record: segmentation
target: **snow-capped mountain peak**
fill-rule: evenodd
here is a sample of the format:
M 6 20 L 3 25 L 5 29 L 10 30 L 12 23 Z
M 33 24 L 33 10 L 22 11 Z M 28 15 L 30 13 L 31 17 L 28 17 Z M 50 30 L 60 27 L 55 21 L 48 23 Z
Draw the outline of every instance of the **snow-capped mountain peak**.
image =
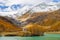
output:
M 38 3 L 34 5 L 29 6 L 29 3 L 28 5 L 24 4 L 26 5 L 24 6 L 15 12 L 13 14 L 12 11 L 9 15 L 6 11 L 7 14 L 4 16 L 6 16 L 12 17 L 13 15 L 13 19 L 14 18 L 18 16 L 21 16 L 27 12 L 32 12 L 30 13 L 37 12 L 45 12 L 50 11 L 48 12 L 53 11 L 60 9 L 60 3 L 50 2 L 51 3 L 42 2 L 40 3 Z M 2 13 L 2 15 L 3 15 L 3 14 Z
M 22 8 L 18 11 L 17 11 L 16 15 L 19 16 L 24 15 L 22 14 L 26 14 L 25 13 L 30 11 L 31 13 L 36 12 L 45 12 L 50 11 L 48 12 L 53 11 L 60 9 L 60 7 L 59 9 L 60 3 L 56 3 L 52 2 L 48 3 L 42 2 L 43 3 L 39 3 L 32 6 L 29 6 L 27 5 Z
M 30 8 L 30 6 L 27 5 L 25 6 L 24 7 L 17 11 L 17 13 L 16 14 L 19 15 L 19 16 L 27 12 L 27 11 L 29 11 Z M 19 14 L 21 14 L 19 15 Z

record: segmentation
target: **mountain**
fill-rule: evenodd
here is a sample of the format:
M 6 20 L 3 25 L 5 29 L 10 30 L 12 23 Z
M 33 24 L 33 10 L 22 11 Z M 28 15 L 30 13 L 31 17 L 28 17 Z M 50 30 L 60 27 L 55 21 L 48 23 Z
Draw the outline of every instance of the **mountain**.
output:
M 28 14 L 30 13 L 28 13 L 24 15 L 20 18 L 20 21 L 24 29 L 31 32 L 33 35 L 40 35 L 38 34 L 43 33 L 41 35 L 45 32 L 50 32 L 51 31 L 55 32 L 56 31 L 60 31 L 60 9 L 58 10 L 57 10 L 50 12 L 36 12 L 31 14 L 33 15 Z M 31 16 L 28 16 L 26 15 L 30 15 Z M 26 18 L 29 17 L 28 19 Z M 27 20 L 24 20 L 25 19 Z
M 30 34 L 32 33 L 32 35 L 40 35 L 41 34 L 42 35 L 44 32 L 46 32 L 46 31 L 60 31 L 60 8 L 58 8 L 58 6 L 59 4 L 57 5 L 57 4 L 56 5 L 52 5 L 51 4 L 50 5 L 45 3 L 41 3 L 33 6 L 35 6 L 29 7 L 29 6 L 26 6 L 22 8 L 22 9 L 17 12 L 17 14 L 11 15 L 11 17 L 13 17 L 13 18 L 10 18 L 10 17 L 6 17 L 6 16 L 5 17 L 0 16 L 0 32 L 18 32 L 18 31 L 23 31 L 18 33 L 20 35 L 22 34 L 24 36 L 26 32 L 26 35 L 27 35 L 27 33 Z M 16 18 L 14 18 L 14 16 L 16 16 Z M 13 35 L 14 33 L 12 34 Z M 20 34 L 20 33 L 22 33 Z M 57 5 L 57 6 L 56 5 Z
M 59 7 L 60 5 L 59 5 L 60 3 L 51 3 L 49 4 L 49 3 L 40 3 L 33 6 L 32 7 L 27 7 L 25 9 L 23 8 L 23 10 L 22 13 L 21 13 L 21 11 L 17 11 L 20 12 L 21 14 L 19 14 L 17 12 L 18 16 L 16 17 L 16 20 L 20 21 L 21 22 L 21 24 L 23 27 L 26 27 L 26 29 L 29 29 L 30 28 L 30 26 L 29 26 L 31 24 L 33 26 L 31 27 L 32 29 L 29 30 L 30 31 L 35 28 L 34 25 L 40 25 L 42 27 L 43 26 L 43 30 L 46 30 L 46 31 L 57 31 L 58 30 L 59 31 L 60 29 L 57 29 L 60 28 L 59 24 L 60 25 L 59 21 L 60 22 L 60 8 Z M 28 9 L 28 11 L 26 11 Z M 47 29 L 45 29 L 46 27 Z M 21 15 L 21 14 L 23 14 Z M 54 25 L 56 25 L 54 26 Z M 29 9 L 30 8 L 30 9 Z M 25 10 L 26 9 L 26 10 Z M 20 15 L 20 16 L 19 15 Z M 26 26 L 27 26 L 27 27 Z M 37 26 L 36 26 L 37 27 Z M 34 27 L 34 28 L 33 28 Z M 38 27 L 39 28 L 39 27 Z M 42 30 L 41 30 L 42 31 Z
M 44 10 L 44 12 L 48 11 L 52 11 L 56 10 L 60 8 L 60 4 L 59 6 L 60 3 L 51 2 L 49 3 L 44 2 L 40 3 L 36 3 L 35 5 L 24 4 L 21 9 L 20 7 L 18 10 L 14 11 L 11 9 L 11 6 L 9 9 L 5 9 L 10 11 L 8 12 L 4 12 L 0 12 L 1 14 L 0 15 L 4 16 L 12 16 L 14 18 L 18 16 L 22 16 L 24 14 L 29 11 L 34 12 L 40 12 L 38 11 L 43 12 Z M 17 7 L 15 8 L 14 7 L 13 5 L 14 5 L 14 4 L 10 5 L 12 6 L 13 9 L 17 9 L 16 8 L 19 8 L 15 5 Z M 4 13 L 6 14 L 4 15 L 3 13 Z M 19 5 L 18 3 L 17 5 Z M 22 5 L 21 3 L 20 5 Z
M 17 26 L 17 24 L 15 24 L 17 21 L 14 20 L 15 20 L 9 17 L 3 17 L 3 16 L 0 16 L 0 34 L 1 32 L 16 32 L 16 31 L 21 31 L 22 30 L 20 27 Z M 15 23 L 14 22 L 15 22 Z
M 60 3 L 56 3 L 52 2 L 48 3 L 42 2 L 43 3 L 38 3 L 32 6 L 25 5 L 25 6 L 18 11 L 17 11 L 16 15 L 19 15 L 17 16 L 25 14 L 27 12 L 43 12 L 52 11 L 60 9 L 60 7 L 59 9 Z
M 36 12 L 31 14 L 31 15 L 28 13 L 27 13 L 17 19 L 20 19 L 20 21 L 28 23 L 33 22 L 34 23 L 38 23 L 43 25 L 46 24 L 44 25 L 48 25 L 45 23 L 50 22 L 47 24 L 50 25 L 51 25 L 52 22 L 52 24 L 58 20 L 60 20 L 59 16 L 60 18 L 59 14 L 60 16 L 60 9 L 52 12 Z M 29 15 L 30 15 L 30 16 L 29 17 Z M 50 20 L 51 21 L 49 21 L 49 20 Z M 45 24 L 43 24 L 43 23 L 44 23 Z
M 36 13 L 39 12 L 51 12 L 57 10 L 59 10 L 60 8 L 59 9 L 60 4 L 59 6 L 60 3 L 52 3 L 54 2 L 48 3 L 46 3 L 42 2 L 44 3 L 40 3 L 33 5 L 35 6 L 29 7 L 31 6 L 26 6 L 24 7 L 15 14 L 15 15 L 18 19 L 18 20 L 22 20 L 23 22 L 23 19 L 27 20 L 29 17 L 31 15 L 36 12 Z M 21 18 L 22 19 L 20 19 L 20 18 Z M 26 18 L 27 19 L 25 19 L 25 18 Z
M 22 15 L 28 11 L 30 10 L 30 6 L 27 5 L 25 6 L 16 12 L 18 13 L 14 14 L 17 16 L 21 16 Z

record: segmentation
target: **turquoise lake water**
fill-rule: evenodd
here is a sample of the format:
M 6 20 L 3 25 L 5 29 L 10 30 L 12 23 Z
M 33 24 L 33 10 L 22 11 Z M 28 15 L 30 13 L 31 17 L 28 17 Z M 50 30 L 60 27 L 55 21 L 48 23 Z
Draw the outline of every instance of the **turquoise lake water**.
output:
M 60 34 L 47 34 L 43 36 L 39 36 L 31 37 L 16 37 L 18 36 L 12 37 L 0 37 L 0 40 L 60 40 Z

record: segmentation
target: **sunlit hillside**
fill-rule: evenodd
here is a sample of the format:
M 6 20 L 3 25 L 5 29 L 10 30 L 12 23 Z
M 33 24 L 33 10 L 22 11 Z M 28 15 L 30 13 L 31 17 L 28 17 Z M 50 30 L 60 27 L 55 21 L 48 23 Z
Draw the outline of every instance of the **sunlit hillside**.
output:
M 24 23 L 24 22 L 27 22 L 27 24 L 32 22 L 32 23 L 36 23 L 44 26 L 50 26 L 53 25 L 56 21 L 60 21 L 60 10 L 57 10 L 52 12 L 37 12 L 37 13 L 32 13 L 31 15 L 29 13 L 25 14 L 23 16 L 18 18 L 19 19 L 20 18 L 20 21 L 22 21 Z M 26 19 L 26 20 L 24 20 L 24 22 L 22 21 L 22 19 Z M 30 15 L 30 16 L 27 15 Z M 28 17 L 29 17 L 29 18 Z M 28 18 L 28 19 L 27 18 Z
M 31 15 L 28 13 L 23 15 L 23 16 L 20 17 L 20 21 L 24 22 L 21 24 L 24 25 L 25 28 L 25 25 L 29 25 L 31 23 L 37 24 L 41 26 L 46 26 L 51 27 L 51 28 L 46 30 L 50 30 L 51 29 L 52 30 L 56 30 L 53 28 L 58 27 L 56 29 L 60 30 L 60 29 L 58 29 L 60 26 L 57 25 L 60 25 L 60 23 L 57 22 L 60 22 L 60 9 L 55 11 L 49 12 L 36 12 L 31 14 Z M 22 21 L 22 19 L 26 19 L 27 20 Z M 30 17 L 28 19 L 25 18 Z M 29 14 L 30 16 L 27 15 Z M 52 25 L 53 25 L 53 26 L 52 27 Z M 36 27 L 37 27 L 37 26 L 36 25 Z M 45 28 L 46 27 L 44 27 L 44 28 Z M 32 29 L 33 29 L 33 28 L 32 27 Z
M 60 31 L 60 21 L 58 21 L 52 25 L 50 29 L 52 31 Z
M 14 24 L 13 23 L 12 21 L 11 23 L 12 18 L 11 21 L 9 17 L 9 20 L 7 16 L 7 18 L 5 17 L 0 16 L 0 32 L 5 32 L 5 31 L 9 32 L 18 31 L 22 30 L 22 29 L 18 27 Z

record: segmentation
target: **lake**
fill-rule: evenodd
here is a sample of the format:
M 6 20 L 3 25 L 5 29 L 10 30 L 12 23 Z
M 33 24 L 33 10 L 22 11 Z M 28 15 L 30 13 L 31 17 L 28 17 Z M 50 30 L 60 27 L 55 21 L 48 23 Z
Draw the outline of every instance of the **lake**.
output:
M 29 37 L 19 37 L 15 36 L 11 37 L 0 37 L 0 40 L 60 40 L 60 34 L 47 34 L 43 36 L 39 36 Z

